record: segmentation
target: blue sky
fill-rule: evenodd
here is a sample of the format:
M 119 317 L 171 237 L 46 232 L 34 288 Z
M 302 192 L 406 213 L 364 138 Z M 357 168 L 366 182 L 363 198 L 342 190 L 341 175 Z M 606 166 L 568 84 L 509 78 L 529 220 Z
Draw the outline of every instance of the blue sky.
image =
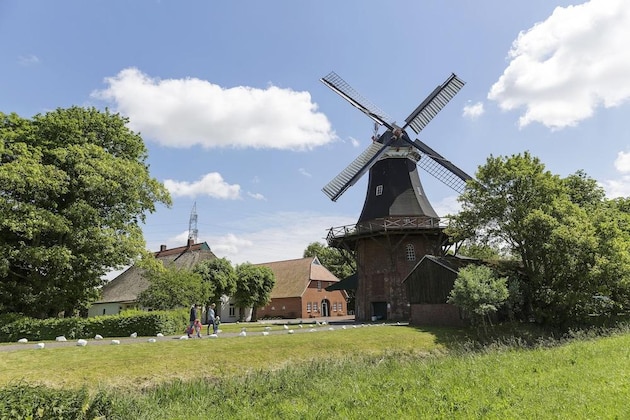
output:
M 402 121 L 432 90 L 454 72 L 467 84 L 418 137 L 472 176 L 490 155 L 506 156 L 527 151 L 540 158 L 551 172 L 564 176 L 582 170 L 602 184 L 610 197 L 630 195 L 630 8 L 627 0 L 556 1 L 530 0 L 526 2 L 433 0 L 259 1 L 57 1 L 3 0 L 0 5 L 0 111 L 28 117 L 60 107 L 83 106 L 108 107 L 130 117 L 130 128 L 141 133 L 148 148 L 151 175 L 168 186 L 173 198 L 172 208 L 161 207 L 147 217 L 144 232 L 148 249 L 156 251 L 162 243 L 174 248 L 186 243 L 192 206 L 197 205 L 199 240 L 208 242 L 215 254 L 236 263 L 257 263 L 298 258 L 309 243 L 323 240 L 329 228 L 356 223 L 365 197 L 367 175 L 333 203 L 320 189 L 369 145 L 373 122 L 321 83 L 319 79 L 332 71 L 397 121 Z M 427 196 L 440 216 L 457 211 L 456 193 L 420 171 Z

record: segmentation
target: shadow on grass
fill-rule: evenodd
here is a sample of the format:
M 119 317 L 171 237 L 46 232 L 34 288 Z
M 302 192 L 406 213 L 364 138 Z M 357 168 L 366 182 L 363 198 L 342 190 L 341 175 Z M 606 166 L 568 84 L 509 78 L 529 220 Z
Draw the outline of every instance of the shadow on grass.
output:
M 464 327 L 414 326 L 408 326 L 420 332 L 429 333 L 436 337 L 436 342 L 449 350 L 458 351 L 464 351 L 479 350 L 491 348 L 532 348 L 556 346 L 577 339 L 592 339 L 618 333 L 628 333 L 630 329 L 630 323 L 628 318 L 621 318 L 611 322 L 599 322 L 599 320 L 585 324 L 578 324 L 567 326 L 552 326 L 533 323 L 515 322 L 508 322 L 495 325 L 484 330 L 470 326 Z

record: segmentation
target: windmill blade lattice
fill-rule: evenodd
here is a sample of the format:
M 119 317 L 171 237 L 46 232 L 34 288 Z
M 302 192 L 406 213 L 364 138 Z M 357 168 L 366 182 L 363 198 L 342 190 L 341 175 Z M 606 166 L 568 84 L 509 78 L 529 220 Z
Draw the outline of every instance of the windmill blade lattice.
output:
M 466 185 L 466 181 L 474 179 L 424 143 L 419 140 L 414 140 L 413 145 L 421 151 L 422 155 L 417 164 L 428 173 L 457 192 L 461 194 L 463 193 Z
M 321 190 L 333 201 L 335 201 L 366 172 L 371 168 L 371 167 L 389 146 L 374 142 L 365 150 L 349 165 Z
M 463 87 L 465 83 L 454 74 L 452 74 L 443 84 L 439 86 L 405 119 L 407 124 L 402 128 L 405 129 L 408 125 L 418 134 L 441 110 L 459 91 Z
M 389 116 L 368 100 L 363 97 L 338 75 L 334 72 L 330 72 L 329 74 L 321 79 L 320 80 L 326 85 L 349 102 L 355 107 L 364 113 L 374 121 L 390 129 L 394 128 L 390 125 L 393 121 Z

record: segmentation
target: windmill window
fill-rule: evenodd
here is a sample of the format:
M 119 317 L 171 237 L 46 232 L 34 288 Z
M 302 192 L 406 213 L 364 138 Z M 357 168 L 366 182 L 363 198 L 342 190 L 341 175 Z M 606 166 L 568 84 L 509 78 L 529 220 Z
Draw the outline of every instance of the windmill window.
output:
M 415 249 L 413 245 L 414 244 L 407 244 L 406 247 L 406 257 L 407 261 L 415 261 L 416 259 Z
M 383 185 L 381 184 L 382 185 L 377 185 L 376 188 L 376 196 L 378 196 L 382 195 L 383 191 Z

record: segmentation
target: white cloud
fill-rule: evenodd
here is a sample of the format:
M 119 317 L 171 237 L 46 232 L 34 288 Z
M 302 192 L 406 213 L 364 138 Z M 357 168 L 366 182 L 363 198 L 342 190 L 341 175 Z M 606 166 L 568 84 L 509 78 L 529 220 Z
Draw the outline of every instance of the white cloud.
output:
M 461 204 L 457 200 L 457 196 L 448 196 L 433 204 L 434 209 L 439 217 L 445 217 L 450 214 L 451 215 L 459 213 L 461 210 Z
M 575 125 L 580 121 L 592 116 L 597 107 L 616 107 L 630 98 L 630 49 L 627 44 L 630 39 L 630 3 L 626 0 L 592 0 L 580 5 L 556 8 L 550 17 L 518 35 L 509 53 L 510 63 L 488 94 L 488 98 L 497 102 L 503 110 L 525 109 L 519 120 L 519 126 L 523 127 L 533 122 L 538 122 L 555 130 Z
M 310 177 L 308 178 L 312 177 L 312 174 L 306 171 L 307 170 L 303 168 L 299 168 L 299 173 L 303 175 L 303 176 Z
M 480 117 L 484 112 L 484 106 L 482 102 L 478 102 L 474 104 L 468 104 L 464 106 L 463 111 L 463 116 L 472 120 L 474 120 Z
M 247 194 L 248 196 L 257 200 L 266 200 L 266 199 L 263 194 L 257 193 L 248 192 Z
M 620 151 L 614 163 L 616 170 L 622 174 L 621 178 L 614 180 L 607 180 L 601 183 L 606 192 L 607 198 L 630 197 L 630 152 L 626 152 Z
M 206 241 L 217 257 L 225 257 L 235 264 L 239 264 L 244 262 L 259 263 L 301 258 L 304 250 L 311 242 L 320 242 L 325 243 L 325 236 L 330 228 L 357 223 L 355 218 L 336 215 L 328 216 L 306 212 L 281 212 L 263 215 L 232 222 L 229 228 L 232 232 L 220 235 L 206 235 L 200 231 L 200 241 Z M 179 243 L 185 243 L 187 236 L 181 239 Z M 245 232 L 240 234 L 234 232 Z M 303 222 L 308 219 L 308 223 Z
M 263 148 L 297 150 L 307 150 L 332 142 L 336 137 L 326 116 L 317 111 L 317 104 L 313 103 L 309 92 L 301 92 L 270 86 L 264 89 L 243 86 L 225 88 L 197 78 L 163 79 L 152 78 L 135 68 L 126 68 L 115 76 L 106 78 L 107 89 L 93 91 L 92 97 L 114 103 L 116 110 L 130 118 L 130 128 L 165 146 L 183 148 L 198 145 L 207 148 L 232 147 L 237 148 Z
M 350 142 L 353 147 L 358 147 L 360 146 L 360 142 L 355 138 L 353 137 L 349 137 Z
M 240 185 L 236 184 L 227 184 L 219 173 L 213 172 L 205 175 L 198 181 L 192 183 L 184 181 L 177 181 L 168 179 L 164 181 L 164 185 L 169 192 L 174 196 L 188 196 L 193 197 L 206 195 L 214 198 L 227 199 L 240 199 Z
M 618 153 L 617 157 L 614 163 L 615 168 L 620 172 L 623 173 L 630 173 L 630 152 L 623 152 L 623 151 Z
M 40 60 L 37 56 L 32 54 L 27 54 L 29 55 L 22 55 L 18 57 L 18 63 L 23 66 L 29 66 L 39 64 Z

